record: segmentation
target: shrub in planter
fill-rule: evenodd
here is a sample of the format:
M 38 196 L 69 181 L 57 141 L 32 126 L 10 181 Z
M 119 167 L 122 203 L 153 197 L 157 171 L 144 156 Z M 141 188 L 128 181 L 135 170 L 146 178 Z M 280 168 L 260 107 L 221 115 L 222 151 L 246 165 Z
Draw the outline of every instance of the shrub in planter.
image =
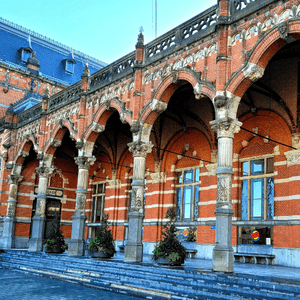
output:
M 168 221 L 164 227 L 163 234 L 162 232 L 163 237 L 162 241 L 157 244 L 154 249 L 152 258 L 156 261 L 160 259 L 166 260 L 169 265 L 179 265 L 183 264 L 187 256 L 186 252 L 186 248 L 181 244 L 177 237 L 176 232 L 177 230 L 175 226 L 176 215 L 174 209 L 169 208 L 166 214 Z
M 102 224 L 98 229 L 96 237 L 92 239 L 88 246 L 88 250 L 91 255 L 104 258 L 108 258 L 112 257 L 116 253 L 114 240 L 113 239 L 111 231 L 109 228 L 108 223 L 108 213 L 103 216 Z
M 42 245 L 46 248 L 45 252 L 50 253 L 62 253 L 68 248 L 65 242 L 65 239 L 60 228 L 60 221 L 59 214 L 55 214 L 54 218 L 51 222 L 50 224 L 50 228 L 49 232 L 44 241 L 44 245 Z

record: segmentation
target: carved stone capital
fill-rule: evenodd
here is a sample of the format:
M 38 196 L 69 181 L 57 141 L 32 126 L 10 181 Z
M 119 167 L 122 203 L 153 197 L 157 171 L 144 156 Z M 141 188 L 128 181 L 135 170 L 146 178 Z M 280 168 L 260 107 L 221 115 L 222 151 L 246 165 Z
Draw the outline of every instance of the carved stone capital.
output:
M 261 78 L 264 74 L 264 69 L 257 65 L 253 63 L 249 62 L 248 62 L 246 66 L 243 68 L 243 72 L 245 77 L 253 82 L 254 82 Z
M 158 113 L 165 111 L 167 107 L 167 103 L 159 101 L 155 99 L 154 98 L 150 105 L 150 109 L 151 107 L 152 111 L 154 111 Z
M 284 153 L 286 157 L 287 161 L 287 165 L 288 167 L 293 165 L 297 165 L 300 164 L 300 150 L 292 150 Z
M 75 157 L 74 159 L 76 164 L 78 165 L 78 169 L 84 169 L 89 170 L 90 166 L 93 165 L 96 159 L 93 155 L 93 157 L 79 156 L 80 157 Z
M 46 166 L 41 166 L 36 168 L 36 172 L 40 177 L 49 178 L 52 174 L 54 170 L 54 168 L 44 167 Z
M 105 130 L 105 126 L 103 125 L 98 124 L 94 122 L 93 122 L 91 126 L 91 130 L 94 132 L 99 133 L 104 131 Z
M 57 148 L 61 145 L 61 141 L 56 140 L 52 140 L 50 143 L 50 146 Z
M 139 142 L 133 142 L 128 144 L 129 148 L 129 151 L 133 153 L 133 157 L 145 157 L 146 159 L 147 154 L 152 152 L 152 149 L 153 145 L 151 142 L 147 143 Z
M 8 184 L 18 184 L 23 180 L 23 176 L 16 174 L 12 174 L 8 176 Z
M 235 133 L 238 133 L 242 124 L 242 123 L 237 120 L 238 119 L 226 118 L 222 118 L 222 119 L 211 121 L 210 124 L 213 131 L 217 132 L 218 139 L 223 137 L 228 138 L 233 138 Z

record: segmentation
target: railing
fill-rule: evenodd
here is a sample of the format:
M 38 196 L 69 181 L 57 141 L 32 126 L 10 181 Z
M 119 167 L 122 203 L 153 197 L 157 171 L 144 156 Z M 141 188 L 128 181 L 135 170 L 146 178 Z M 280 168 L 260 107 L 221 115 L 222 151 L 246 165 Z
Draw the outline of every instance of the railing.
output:
M 48 111 L 50 112 L 57 109 L 66 104 L 76 100 L 79 99 L 79 95 L 81 91 L 81 81 L 80 81 L 66 89 L 59 92 L 52 96 L 49 100 Z
M 231 21 L 235 21 L 245 16 L 254 12 L 263 7 L 276 1 L 277 0 L 230 0 L 230 9 Z
M 42 110 L 42 103 L 39 103 L 37 104 L 29 109 L 28 109 L 24 111 L 18 115 L 19 118 L 17 126 L 20 127 L 39 118 L 41 118 L 40 117 Z
M 146 45 L 146 63 L 151 62 L 157 59 L 176 48 L 179 48 L 187 44 L 192 42 L 202 36 L 206 35 L 215 30 L 215 26 L 212 26 L 216 23 L 218 6 L 216 5 L 198 15 L 177 27 Z
M 120 77 L 128 74 L 133 71 L 133 69 L 135 62 L 135 51 L 134 51 L 113 63 L 102 69 L 96 72 L 92 75 L 91 76 L 90 82 L 90 86 L 92 90 L 99 87 L 100 86 L 107 84 Z

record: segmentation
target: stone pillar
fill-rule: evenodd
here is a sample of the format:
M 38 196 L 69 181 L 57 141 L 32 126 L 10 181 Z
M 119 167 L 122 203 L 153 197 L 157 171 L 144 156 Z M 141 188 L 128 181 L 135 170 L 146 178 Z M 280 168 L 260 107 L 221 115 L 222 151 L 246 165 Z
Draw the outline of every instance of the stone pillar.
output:
M 74 215 L 72 217 L 72 231 L 71 238 L 68 244 L 68 256 L 83 256 L 85 251 L 85 243 L 84 239 L 85 225 L 86 216 L 85 211 L 88 182 L 89 174 L 89 170 L 90 166 L 94 163 L 95 159 L 94 157 L 79 156 L 75 158 L 75 161 L 78 166 L 78 177 L 76 195 L 76 203 Z
M 10 184 L 9 191 L 9 196 L 7 206 L 7 211 L 6 216 L 4 220 L 3 234 L 1 238 L 0 243 L 1 247 L 5 249 L 10 249 L 14 247 L 14 232 L 15 218 L 15 214 L 17 198 L 17 194 L 19 182 L 21 182 L 23 178 L 23 177 L 19 175 L 11 174 L 8 179 L 8 183 Z
M 125 255 L 124 260 L 127 262 L 141 262 L 143 259 L 142 229 L 143 224 L 144 212 L 144 205 L 143 201 L 144 191 L 145 169 L 145 163 L 148 152 L 149 154 L 152 150 L 152 143 L 133 142 L 133 143 L 128 144 L 129 148 L 129 151 L 133 153 L 134 161 L 133 170 L 132 189 L 131 204 L 131 208 L 128 214 L 128 228 L 129 232 L 128 237 L 128 241 L 125 248 Z
M 217 132 L 218 144 L 218 166 L 216 174 L 217 174 L 217 201 L 215 213 L 216 217 L 216 231 L 215 246 L 213 252 L 213 270 L 221 272 L 233 272 L 233 258 L 234 258 L 231 238 L 232 236 L 232 217 L 233 213 L 232 206 L 232 181 L 233 171 L 232 167 L 233 147 L 233 143 L 234 133 L 238 132 L 242 123 L 234 119 L 226 117 L 210 122 L 212 129 Z
M 42 160 L 41 166 L 36 169 L 36 171 L 39 176 L 38 194 L 37 196 L 36 211 L 34 216 L 32 220 L 32 232 L 28 250 L 30 252 L 39 252 L 43 250 L 43 244 L 45 224 L 45 220 L 46 200 L 47 196 L 48 180 L 54 170 L 53 168 L 44 166 L 44 162 Z

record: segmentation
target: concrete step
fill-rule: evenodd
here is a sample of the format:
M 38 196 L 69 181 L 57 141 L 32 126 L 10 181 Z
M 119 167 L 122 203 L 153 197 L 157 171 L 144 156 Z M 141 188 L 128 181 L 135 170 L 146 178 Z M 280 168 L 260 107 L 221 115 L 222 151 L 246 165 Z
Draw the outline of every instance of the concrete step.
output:
M 300 299 L 300 287 L 296 285 L 281 284 L 262 278 L 258 279 L 257 277 L 227 275 L 216 273 L 201 273 L 194 270 L 188 271 L 177 268 L 170 268 L 158 266 L 150 264 L 130 264 L 113 260 L 99 260 L 88 258 L 75 258 L 64 255 L 48 255 L 41 253 L 29 253 L 26 251 L 7 251 L 0 256 L 2 266 L 9 269 L 18 269 L 25 272 L 41 276 L 45 276 L 62 280 L 74 282 L 85 285 L 89 284 L 103 288 L 113 288 L 119 290 L 125 289 L 140 290 L 147 290 L 143 293 L 149 293 L 165 299 L 172 297 L 188 297 L 194 299 L 235 299 Z

